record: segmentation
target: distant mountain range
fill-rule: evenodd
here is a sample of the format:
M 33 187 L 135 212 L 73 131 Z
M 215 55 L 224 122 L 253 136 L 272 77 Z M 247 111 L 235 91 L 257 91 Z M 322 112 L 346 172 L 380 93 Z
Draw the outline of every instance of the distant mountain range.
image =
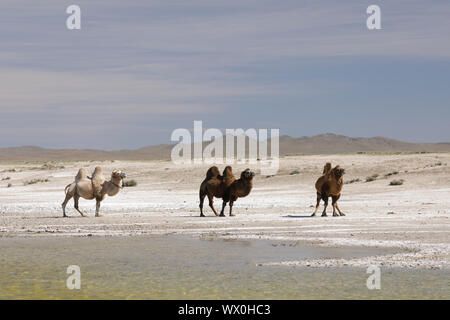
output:
M 341 135 L 329 134 L 323 134 L 314 136 L 295 138 L 288 136 L 279 137 L 280 155 L 322 154 L 353 153 L 361 152 L 378 153 L 411 152 L 450 152 L 450 143 L 409 143 L 383 137 L 363 138 L 353 138 Z M 57 160 L 164 160 L 169 159 L 174 144 L 161 144 L 159 145 L 149 146 L 133 150 L 126 150 L 108 151 L 89 149 L 51 149 L 32 146 L 12 147 L 0 148 L 0 160 L 16 160 L 35 161 L 40 160 L 44 161 Z M 206 146 L 210 143 L 205 141 L 202 145 Z

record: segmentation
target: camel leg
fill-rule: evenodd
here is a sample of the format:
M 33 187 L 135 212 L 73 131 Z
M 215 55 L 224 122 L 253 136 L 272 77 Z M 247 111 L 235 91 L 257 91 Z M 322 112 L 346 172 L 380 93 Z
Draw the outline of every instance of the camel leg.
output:
M 229 216 L 234 216 L 236 215 L 232 214 L 232 209 L 234 202 L 234 200 L 231 200 L 229 206 L 230 207 Z
M 322 198 L 324 202 L 324 209 L 321 216 L 323 216 L 321 217 L 327 216 L 326 211 L 328 204 L 328 197 L 322 197 Z
M 68 202 L 72 197 L 73 196 L 69 193 L 67 193 L 65 199 L 62 204 L 63 216 L 63 217 L 67 217 L 65 210 L 66 206 Z
M 213 211 L 216 216 L 218 216 L 218 214 L 214 207 L 213 202 L 214 204 L 213 195 L 208 195 L 209 205 Z
M 321 198 L 321 194 L 319 193 L 317 193 L 317 201 L 316 205 L 315 210 L 311 216 L 315 216 L 319 208 Z
M 337 203 L 337 200 L 336 203 L 336 207 L 340 215 L 341 216 L 345 216 L 345 215 L 340 209 Z
M 101 200 L 96 199 L 96 210 L 95 217 L 100 217 L 103 216 L 99 214 Z
M 205 217 L 203 213 L 203 205 L 206 194 L 203 194 L 201 191 L 199 195 L 200 199 L 200 205 L 199 203 L 200 212 L 200 217 Z
M 86 213 L 85 215 L 79 208 L 79 200 L 80 196 L 76 194 L 73 196 L 74 200 L 74 208 L 82 215 L 80 216 L 86 217 Z
M 221 211 L 220 216 L 223 217 L 225 216 L 224 212 L 227 202 L 224 200 L 223 199 L 222 207 Z
M 339 197 L 337 196 L 332 196 L 332 202 L 333 212 L 333 216 L 339 216 L 336 212 L 337 201 Z

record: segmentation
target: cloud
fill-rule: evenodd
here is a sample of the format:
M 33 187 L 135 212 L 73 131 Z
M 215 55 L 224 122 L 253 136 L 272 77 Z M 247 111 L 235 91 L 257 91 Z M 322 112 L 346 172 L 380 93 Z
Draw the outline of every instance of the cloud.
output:
M 141 77 L 130 74 L 121 74 L 117 73 L 113 75 L 65 73 L 36 70 L 12 69 L 3 69 L 0 77 L 2 85 L 0 87 L 0 110 L 18 112 L 49 111 L 55 107 L 79 112 L 92 111 L 99 109 L 103 111 L 111 110 L 136 113 L 143 112 L 159 114 L 183 113 L 188 112 L 192 114 L 211 111 L 202 106 L 205 101 L 243 95 L 262 94 L 271 92 L 271 88 L 267 88 L 261 85 L 250 85 L 244 88 L 230 84 L 224 85 L 216 85 L 212 83 L 196 83 L 165 79 L 154 79 L 150 77 Z
M 65 28 L 66 4 L 56 0 L 44 0 L 37 2 L 4 0 L 0 8 L 0 100 L 1 124 L 5 131 L 26 121 L 29 138 L 39 144 L 47 144 L 46 138 L 63 127 L 75 125 L 89 133 L 94 127 L 103 128 L 103 121 L 124 123 L 123 134 L 131 140 L 142 139 L 141 121 L 146 120 L 149 126 L 169 131 L 184 121 L 188 127 L 193 118 L 223 117 L 222 121 L 245 126 L 241 119 L 253 119 L 257 123 L 284 124 L 286 128 L 297 126 L 292 119 L 314 114 L 312 109 L 338 107 L 344 111 L 358 103 L 361 78 L 354 73 L 366 60 L 379 65 L 390 59 L 419 61 L 423 65 L 436 61 L 447 61 L 450 57 L 450 41 L 445 41 L 450 33 L 450 7 L 447 1 L 403 0 L 378 2 L 382 10 L 382 30 L 370 31 L 366 28 L 366 8 L 372 1 L 298 1 L 240 0 L 218 1 L 204 0 L 182 1 L 100 0 L 94 1 L 78 0 L 82 13 L 82 31 L 70 31 Z M 23 134 L 0 140 L 4 144 L 27 143 L 27 136 Z M 333 71 L 334 67 L 344 62 L 348 64 L 347 73 Z M 330 96 L 328 107 L 321 98 L 325 93 Z M 374 91 L 383 87 L 381 82 L 372 85 Z M 400 105 L 408 101 L 401 97 L 395 97 Z M 43 127 L 49 131 L 48 136 L 42 132 Z M 234 116 L 239 111 L 244 117 Z M 343 128 L 348 128 L 348 123 L 342 123 Z M 35 140 L 38 135 L 42 142 Z

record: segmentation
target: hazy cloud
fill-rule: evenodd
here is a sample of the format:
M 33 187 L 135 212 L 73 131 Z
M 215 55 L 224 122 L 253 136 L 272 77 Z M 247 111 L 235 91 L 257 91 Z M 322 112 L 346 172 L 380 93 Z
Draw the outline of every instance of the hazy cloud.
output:
M 96 147 L 128 147 L 169 141 L 171 131 L 179 126 L 191 128 L 193 119 L 204 120 L 208 126 L 250 127 L 261 125 L 281 128 L 281 133 L 299 136 L 331 131 L 359 136 L 384 135 L 409 140 L 450 141 L 444 120 L 449 114 L 446 102 L 450 96 L 444 85 L 450 80 L 447 72 L 450 55 L 450 6 L 448 1 L 376 1 L 382 7 L 382 30 L 370 31 L 365 27 L 366 9 L 371 1 L 222 1 L 199 0 L 191 1 L 91 1 L 83 0 L 75 1 L 82 9 L 82 30 L 70 31 L 65 28 L 67 2 L 45 0 L 37 2 L 7 0 L 0 3 L 0 135 L 0 145 L 35 144 L 47 146 L 91 146 L 82 138 L 73 138 L 74 133 L 88 137 L 95 131 L 105 140 L 96 141 Z M 318 127 L 312 124 L 326 113 L 339 111 L 338 120 Z M 416 127 L 427 119 L 429 130 L 418 132 Z M 120 128 L 111 134 L 109 125 L 120 123 Z M 12 134 L 25 123 L 27 128 Z M 117 143 L 112 146 L 108 138 L 114 138 Z

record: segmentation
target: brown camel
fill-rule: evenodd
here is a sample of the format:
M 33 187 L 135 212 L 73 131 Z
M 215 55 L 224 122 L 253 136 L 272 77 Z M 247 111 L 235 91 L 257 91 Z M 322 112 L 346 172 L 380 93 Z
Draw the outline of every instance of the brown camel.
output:
M 219 170 L 216 166 L 212 166 L 214 167 L 209 168 L 207 172 L 206 177 L 201 184 L 199 192 L 200 204 L 199 203 L 200 211 L 200 216 L 204 218 L 203 209 L 203 203 L 206 196 L 207 196 L 209 201 L 209 205 L 217 217 L 218 214 L 213 205 L 214 197 L 221 198 L 224 196 L 225 192 L 229 186 L 235 179 L 230 166 L 227 166 L 224 170 L 221 176 Z
M 220 216 L 224 216 L 224 210 L 226 206 L 227 202 L 230 202 L 229 207 L 230 207 L 229 216 L 235 216 L 232 213 L 232 208 L 234 203 L 238 198 L 245 197 L 250 193 L 253 185 L 253 179 L 256 174 L 249 169 L 247 169 L 241 172 L 240 179 L 234 181 L 229 187 L 226 191 L 223 197 L 223 201 L 222 208 Z
M 317 181 L 315 187 L 317 191 L 317 202 L 315 210 L 312 216 L 315 216 L 318 210 L 320 204 L 320 200 L 324 200 L 324 208 L 322 216 L 327 216 L 326 211 L 328 203 L 328 197 L 332 196 L 333 216 L 339 216 L 336 212 L 336 208 L 341 216 L 345 215 L 338 206 L 337 202 L 340 198 L 343 185 L 343 176 L 346 171 L 338 166 L 332 168 L 331 163 L 326 163 L 324 167 L 323 174 Z
M 91 178 L 87 176 L 86 170 L 82 168 L 79 170 L 74 182 L 66 186 L 65 191 L 66 196 L 64 202 L 62 203 L 63 217 L 67 217 L 65 209 L 68 202 L 73 196 L 74 200 L 74 207 L 83 217 L 87 216 L 79 208 L 78 204 L 80 196 L 81 197 L 88 200 L 96 199 L 96 212 L 95 216 L 97 217 L 102 216 L 99 214 L 100 204 L 105 197 L 105 195 L 114 196 L 119 192 L 122 187 L 123 180 L 126 176 L 126 174 L 118 170 L 112 172 L 110 181 L 106 181 L 103 175 L 101 167 L 96 167 Z

